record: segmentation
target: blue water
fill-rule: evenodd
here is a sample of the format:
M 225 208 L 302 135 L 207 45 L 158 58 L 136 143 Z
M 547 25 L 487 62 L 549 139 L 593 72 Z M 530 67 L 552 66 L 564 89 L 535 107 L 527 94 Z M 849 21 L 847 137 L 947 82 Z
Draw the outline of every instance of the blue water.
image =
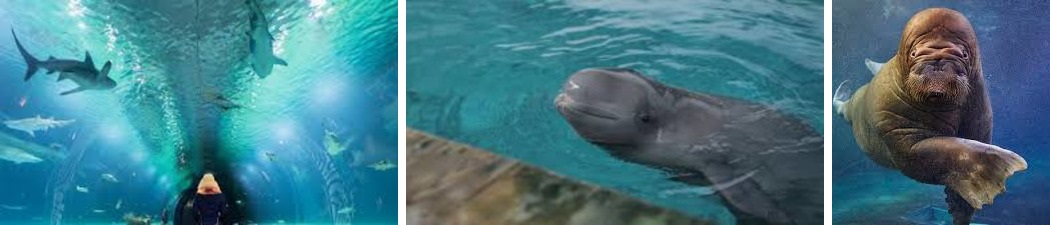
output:
M 258 0 L 273 35 L 275 54 L 288 62 L 289 66 L 276 66 L 267 79 L 258 78 L 249 65 L 248 14 L 245 1 L 32 0 L 0 0 L 0 120 L 15 120 L 39 115 L 62 120 L 75 120 L 72 124 L 30 134 L 0 125 L 0 170 L 0 224 L 99 224 L 122 223 L 123 214 L 149 215 L 155 222 L 165 207 L 173 211 L 178 192 L 195 185 L 202 171 L 214 171 L 230 203 L 235 204 L 241 221 L 267 224 L 284 223 L 394 224 L 397 216 L 397 169 L 379 170 L 369 166 L 384 160 L 397 164 L 396 100 L 397 96 L 397 2 L 392 0 L 358 1 L 312 1 Z M 12 28 L 31 55 L 83 60 L 85 50 L 90 52 L 97 67 L 112 60 L 111 76 L 118 84 L 113 90 L 92 90 L 60 97 L 57 93 L 77 87 L 71 81 L 55 82 L 56 76 L 38 72 L 30 81 L 21 81 L 26 67 L 9 32 Z M 326 130 L 348 147 L 342 153 L 329 155 L 324 144 Z M 224 111 L 214 103 L 217 95 L 241 106 Z M 27 154 L 40 159 L 18 164 L 10 158 Z M 116 183 L 103 178 L 103 174 L 113 175 Z
M 674 86 L 747 99 L 770 105 L 806 120 L 816 129 L 822 126 L 822 1 L 651 1 L 629 0 L 607 1 L 572 0 L 560 1 L 413 1 L 407 3 L 407 117 L 408 126 L 480 147 L 587 182 L 611 188 L 654 203 L 727 224 L 735 221 L 716 196 L 661 196 L 662 191 L 687 187 L 683 184 L 668 181 L 663 172 L 617 160 L 579 138 L 554 109 L 553 100 L 565 79 L 573 72 L 589 67 L 621 66 L 634 68 Z
M 1045 151 L 1050 145 L 1050 137 L 1045 126 L 1050 120 L 1046 116 L 1050 106 L 1046 88 L 1050 81 L 1050 69 L 1042 59 L 1050 58 L 1050 44 L 1046 38 L 1050 33 L 1050 21 L 1045 18 L 1046 12 L 1050 11 L 1050 3 L 1043 1 L 926 1 L 922 4 L 916 1 L 893 0 L 889 1 L 852 1 L 833 4 L 833 82 L 837 84 L 848 79 L 859 85 L 869 80 L 871 75 L 863 65 L 864 57 L 884 61 L 896 51 L 902 27 L 913 14 L 924 8 L 938 6 L 949 7 L 966 15 L 976 30 L 981 52 L 982 66 L 994 116 L 992 143 L 1015 152 L 1025 158 L 1029 169 L 1016 174 L 1006 182 L 1006 191 L 995 198 L 994 203 L 977 212 L 977 222 L 997 224 L 1045 224 L 1050 218 L 1045 209 L 1050 207 L 1050 202 L 1044 200 L 1050 187 L 1049 158 Z M 865 221 L 871 216 L 892 219 L 904 216 L 899 212 L 917 209 L 925 205 L 945 206 L 942 186 L 925 185 L 912 181 L 896 172 L 880 168 L 866 158 L 855 143 L 849 126 L 840 117 L 833 119 L 833 190 L 834 220 L 838 223 Z

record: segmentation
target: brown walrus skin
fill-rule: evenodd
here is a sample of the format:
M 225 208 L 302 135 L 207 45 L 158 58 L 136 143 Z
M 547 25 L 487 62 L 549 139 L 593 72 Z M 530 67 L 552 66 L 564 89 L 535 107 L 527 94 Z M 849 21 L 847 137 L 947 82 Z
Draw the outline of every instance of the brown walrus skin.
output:
M 959 12 L 942 8 L 932 8 L 921 11 L 911 18 L 904 29 L 897 53 L 879 70 L 871 81 L 856 91 L 849 100 L 836 99 L 837 110 L 852 126 L 857 143 L 868 156 L 880 165 L 898 170 L 906 176 L 920 182 L 946 186 L 947 200 L 954 224 L 969 224 L 975 210 L 992 202 L 993 198 L 1005 189 L 1005 180 L 1015 172 L 1026 169 L 1027 165 L 1023 158 L 1008 150 L 989 144 L 991 137 L 992 114 L 984 84 L 976 35 L 967 19 Z

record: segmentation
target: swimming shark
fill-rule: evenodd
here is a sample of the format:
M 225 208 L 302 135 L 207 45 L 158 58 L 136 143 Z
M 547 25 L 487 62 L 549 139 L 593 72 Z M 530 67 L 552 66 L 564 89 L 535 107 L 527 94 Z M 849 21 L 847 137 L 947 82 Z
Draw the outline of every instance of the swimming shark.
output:
M 0 205 L 0 209 L 1 208 L 9 210 L 21 210 L 25 209 L 25 206 L 20 206 L 4 205 Z
M 386 160 L 382 160 L 380 161 L 368 166 L 368 167 L 373 169 L 377 171 L 383 171 L 391 169 L 396 168 L 396 164 L 390 162 Z
M 215 92 L 206 92 L 204 94 L 205 100 L 209 103 L 214 105 L 220 108 L 223 112 L 227 111 L 231 109 L 235 109 L 242 108 L 242 106 L 230 100 L 223 95 L 219 93 Z
M 103 174 L 102 173 L 101 177 L 103 180 L 114 183 L 119 183 L 119 181 L 114 175 L 107 173 Z
M 43 118 L 38 115 L 36 117 L 32 117 L 23 119 L 15 120 L 8 120 L 3 123 L 8 127 L 12 129 L 23 131 L 27 133 L 31 136 L 35 137 L 35 131 L 47 131 L 48 129 L 65 126 L 75 122 L 75 120 L 56 120 L 52 117 L 53 118 Z
M 29 163 L 35 163 L 43 161 L 43 159 L 22 150 L 15 148 L 3 146 L 0 146 L 0 159 L 12 162 L 16 164 Z
M 0 132 L 0 159 L 8 161 L 26 163 L 36 162 L 38 157 L 41 161 L 60 162 L 64 162 L 67 154 L 63 151 L 57 151 L 50 147 L 41 145 L 27 140 L 22 139 L 6 132 Z M 25 154 L 19 153 L 24 152 Z
M 349 214 L 355 212 L 355 209 L 352 207 L 345 207 L 337 211 L 338 214 Z
M 248 0 L 247 4 L 250 9 L 249 31 L 245 32 L 249 39 L 249 46 L 251 57 L 252 68 L 260 78 L 265 78 L 272 73 L 273 65 L 278 65 L 287 66 L 287 62 L 275 56 L 273 49 L 273 41 L 275 40 L 269 30 L 269 24 L 258 4 Z
M 347 149 L 347 145 L 349 145 L 353 140 L 352 138 L 343 142 L 339 140 L 336 133 L 326 129 L 325 132 L 324 142 L 324 146 L 326 150 L 330 155 L 335 156 L 339 154 Z
M 78 85 L 77 88 L 60 93 L 60 95 L 65 95 L 79 92 L 87 90 L 108 90 L 116 87 L 116 82 L 108 76 L 112 63 L 106 60 L 101 70 L 97 69 L 88 51 L 84 60 L 80 61 L 68 59 L 57 59 L 52 56 L 44 61 L 39 60 L 27 52 L 12 29 L 12 34 L 16 42 L 17 47 L 27 64 L 27 70 L 23 80 L 27 81 L 41 68 L 46 69 L 48 74 L 59 72 L 58 81 L 69 79 Z

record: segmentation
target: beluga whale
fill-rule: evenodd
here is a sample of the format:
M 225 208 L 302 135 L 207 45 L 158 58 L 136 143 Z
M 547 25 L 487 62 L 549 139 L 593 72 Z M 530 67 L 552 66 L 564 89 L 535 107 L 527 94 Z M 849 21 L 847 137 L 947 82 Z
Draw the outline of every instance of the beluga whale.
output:
M 273 51 L 273 41 L 275 40 L 269 30 L 269 24 L 258 3 L 250 1 L 246 1 L 250 11 L 249 29 L 246 33 L 249 38 L 250 59 L 253 69 L 260 78 L 265 78 L 271 74 L 274 64 L 287 66 L 286 62 L 275 55 Z
M 78 85 L 77 88 L 59 93 L 65 95 L 79 92 L 87 90 L 108 90 L 116 87 L 116 82 L 108 76 L 110 70 L 112 65 L 111 61 L 106 61 L 101 70 L 97 69 L 91 57 L 89 52 L 86 52 L 85 59 L 80 61 L 69 59 L 57 59 L 52 56 L 42 62 L 26 51 L 12 28 L 12 34 L 16 42 L 17 47 L 27 64 L 27 70 L 23 80 L 28 81 L 40 68 L 44 68 L 48 74 L 59 72 L 58 81 L 69 79 Z
M 739 224 L 819 224 L 823 216 L 823 137 L 803 120 L 769 106 L 731 97 L 692 91 L 663 84 L 635 70 L 627 68 L 588 68 L 575 73 L 568 78 L 554 102 L 556 109 L 578 136 L 614 157 L 628 162 L 662 170 L 674 174 L 669 180 L 702 187 L 664 194 L 675 195 L 685 192 L 720 195 Z

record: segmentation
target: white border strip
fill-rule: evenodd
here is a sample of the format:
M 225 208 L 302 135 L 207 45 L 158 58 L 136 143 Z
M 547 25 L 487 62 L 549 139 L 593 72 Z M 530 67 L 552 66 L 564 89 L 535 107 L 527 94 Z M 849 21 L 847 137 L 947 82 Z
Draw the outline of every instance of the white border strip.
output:
M 824 220 L 823 224 L 828 225 L 832 225 L 832 187 L 831 174 L 832 146 L 831 140 L 832 130 L 832 105 L 830 102 L 832 99 L 832 56 L 832 25 L 831 21 L 832 15 L 832 0 L 824 0 L 823 34 L 823 65 L 824 87 L 823 91 L 824 95 L 824 130 L 823 134 L 824 138 L 824 153 L 823 176 L 824 180 L 823 197 L 823 212 Z
M 398 224 L 407 224 L 407 211 L 406 202 L 407 198 L 406 191 L 406 157 L 407 153 L 406 138 L 406 117 L 406 56 L 406 4 L 405 0 L 398 0 L 398 91 L 398 147 L 398 175 Z

